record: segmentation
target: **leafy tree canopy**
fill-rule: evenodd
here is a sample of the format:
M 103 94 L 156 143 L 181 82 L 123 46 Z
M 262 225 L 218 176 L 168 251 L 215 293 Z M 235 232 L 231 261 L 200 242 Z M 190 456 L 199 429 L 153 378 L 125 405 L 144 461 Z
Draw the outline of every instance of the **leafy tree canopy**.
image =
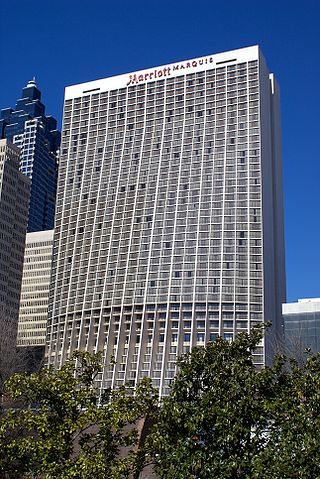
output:
M 141 470 L 147 455 L 159 478 L 168 479 L 320 479 L 320 354 L 309 355 L 300 367 L 297 361 L 280 355 L 276 356 L 273 365 L 259 370 L 253 364 L 253 358 L 257 347 L 263 339 L 263 330 L 254 330 L 250 335 L 242 333 L 231 343 L 220 338 L 203 348 L 196 348 L 179 359 L 179 371 L 172 384 L 171 393 L 156 410 L 156 397 L 148 379 L 144 380 L 134 391 L 125 387 L 112 391 L 107 390 L 101 398 L 94 386 L 96 377 L 101 368 L 101 356 L 78 352 L 58 371 L 44 369 L 30 376 L 24 373 L 13 376 L 6 385 L 13 397 L 25 401 L 4 413 L 0 421 L 0 470 L 6 478 L 81 479 L 124 479 Z M 137 421 L 154 411 L 154 426 L 144 446 L 138 450 Z
M 124 386 L 115 391 L 107 390 L 101 398 L 94 386 L 94 381 L 101 368 L 101 354 L 93 355 L 82 352 L 75 352 L 71 358 L 58 372 L 51 368 L 41 370 L 31 376 L 25 373 L 14 375 L 7 383 L 7 388 L 13 397 L 24 401 L 24 407 L 12 408 L 5 412 L 0 421 L 0 467 L 3 477 L 17 478 L 102 479 L 118 479 L 126 478 L 142 466 L 142 458 L 136 447 L 138 439 L 136 424 L 153 407 L 155 400 L 154 392 L 148 379 L 141 382 L 134 392 Z
M 251 335 L 242 333 L 231 343 L 220 338 L 203 348 L 195 348 L 179 360 L 179 371 L 172 385 L 170 396 L 165 399 L 159 413 L 154 430 L 148 439 L 148 448 L 158 476 L 164 479 L 295 479 L 320 479 L 320 354 L 310 356 L 300 368 L 295 360 L 289 360 L 280 355 L 276 356 L 272 366 L 259 370 L 253 364 L 253 355 L 263 336 L 262 330 L 254 330 Z

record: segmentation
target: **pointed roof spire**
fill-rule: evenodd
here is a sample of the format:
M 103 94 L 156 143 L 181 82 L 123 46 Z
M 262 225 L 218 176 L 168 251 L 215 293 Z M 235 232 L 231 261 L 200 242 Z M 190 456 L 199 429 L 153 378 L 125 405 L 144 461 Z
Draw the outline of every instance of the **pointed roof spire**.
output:
M 33 78 L 33 79 L 28 82 L 27 87 L 36 87 L 37 89 L 36 79 L 35 75 Z

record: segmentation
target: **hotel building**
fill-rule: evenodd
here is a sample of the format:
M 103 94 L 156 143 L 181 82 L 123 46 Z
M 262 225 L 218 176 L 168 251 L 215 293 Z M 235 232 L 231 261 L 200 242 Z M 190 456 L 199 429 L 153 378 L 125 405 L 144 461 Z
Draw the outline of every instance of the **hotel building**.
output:
M 202 345 L 220 335 L 231 341 L 239 331 L 249 331 L 256 324 L 272 319 L 272 327 L 255 354 L 255 364 L 262 366 L 271 358 L 274 340 L 282 335 L 281 305 L 285 300 L 285 290 L 279 90 L 274 75 L 270 73 L 258 45 L 77 85 L 66 88 L 58 185 L 52 274 L 47 335 L 47 363 L 60 366 L 74 349 L 104 352 L 104 366 L 99 378 L 101 389 L 119 386 L 125 382 L 135 385 L 142 377 L 149 376 L 162 395 L 166 395 L 176 371 L 176 357 L 196 345 Z

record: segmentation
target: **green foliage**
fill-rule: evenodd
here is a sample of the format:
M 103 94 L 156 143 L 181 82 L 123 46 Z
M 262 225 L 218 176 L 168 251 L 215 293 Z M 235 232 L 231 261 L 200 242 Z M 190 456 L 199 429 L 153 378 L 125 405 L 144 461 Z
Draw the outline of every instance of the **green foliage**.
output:
M 251 335 L 241 334 L 231 344 L 221 338 L 203 348 L 194 348 L 191 353 L 183 356 L 179 362 L 180 370 L 173 383 L 170 396 L 164 400 L 153 432 L 149 437 L 147 446 L 157 474 L 162 479 L 259 479 L 320 479 L 320 355 L 310 356 L 302 368 L 293 360 L 288 360 L 282 356 L 276 356 L 273 366 L 259 371 L 253 366 L 252 355 L 263 336 L 262 330 L 254 330 Z
M 320 479 L 320 354 L 308 356 L 301 366 L 295 360 L 277 355 L 272 366 L 259 370 L 254 367 L 252 359 L 256 348 L 263 339 L 263 331 L 259 328 L 250 334 L 240 334 L 232 344 L 220 338 L 203 348 L 196 348 L 179 359 L 179 372 L 173 382 L 170 395 L 152 417 L 155 423 L 144 447 L 138 449 L 137 421 L 154 411 L 156 399 L 149 380 L 142 381 L 135 391 L 124 387 L 114 391 L 107 390 L 100 398 L 94 381 L 101 368 L 101 356 L 78 352 L 58 371 L 44 369 L 30 376 L 24 373 L 13 376 L 6 385 L 13 398 L 20 400 L 20 405 L 5 412 L 0 421 L 0 476 L 12 479 L 32 478 L 55 479 L 126 479 L 143 468 L 147 453 L 149 462 L 154 464 L 156 474 L 163 479 Z
M 101 368 L 101 354 L 93 355 L 82 352 L 75 352 L 71 358 L 58 372 L 51 368 L 42 370 L 30 376 L 25 373 L 15 375 L 7 383 L 7 387 L 13 398 L 23 398 L 28 407 L 7 410 L 0 421 L 0 471 L 11 478 L 21 478 L 98 479 L 115 479 L 126 478 L 143 465 L 143 458 L 136 447 L 138 436 L 135 426 L 138 419 L 146 415 L 155 402 L 155 396 L 149 380 L 142 381 L 134 392 L 124 386 L 115 391 L 107 391 L 100 399 L 94 385 L 94 380 Z

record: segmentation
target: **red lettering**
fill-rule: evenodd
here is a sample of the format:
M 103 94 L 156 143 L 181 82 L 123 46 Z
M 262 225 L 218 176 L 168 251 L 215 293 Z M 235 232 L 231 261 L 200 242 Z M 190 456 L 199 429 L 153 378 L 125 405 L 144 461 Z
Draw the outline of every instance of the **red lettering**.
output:
M 127 86 L 129 86 L 132 82 L 132 75 L 129 76 L 129 81 L 127 82 Z
M 195 67 L 197 66 L 197 61 L 193 60 L 195 61 L 192 61 L 192 66 Z
M 168 72 L 168 77 L 170 74 L 171 68 L 169 66 L 167 70 Z
M 159 78 L 162 77 L 163 73 L 161 70 L 158 72 L 158 76 Z
M 199 65 L 203 65 L 204 61 L 202 58 L 200 61 L 199 59 Z
M 149 76 L 149 73 L 146 73 L 144 79 L 147 80 Z
M 143 81 L 144 77 L 142 74 L 140 75 L 139 75 L 138 79 L 139 83 L 141 81 Z
M 188 62 L 187 61 L 186 68 L 190 68 L 190 63 Z
M 151 80 L 152 78 L 154 73 L 152 71 L 149 75 L 150 77 Z
M 174 65 L 173 67 L 173 71 L 178 70 L 179 70 L 179 65 Z

